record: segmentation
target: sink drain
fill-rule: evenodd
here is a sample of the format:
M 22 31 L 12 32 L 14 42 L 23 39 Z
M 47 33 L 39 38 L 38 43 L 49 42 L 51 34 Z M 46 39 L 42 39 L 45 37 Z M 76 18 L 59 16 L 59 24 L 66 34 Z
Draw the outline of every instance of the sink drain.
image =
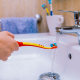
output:
M 56 73 L 53 73 L 49 72 L 47 73 L 41 74 L 39 78 L 39 80 L 60 80 L 60 76 Z

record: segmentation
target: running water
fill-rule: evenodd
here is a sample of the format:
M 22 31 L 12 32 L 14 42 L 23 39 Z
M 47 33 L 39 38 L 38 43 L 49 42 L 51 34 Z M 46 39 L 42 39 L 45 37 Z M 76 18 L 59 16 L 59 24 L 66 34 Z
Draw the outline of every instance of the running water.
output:
M 51 51 L 52 59 L 51 72 L 54 73 L 55 73 L 55 72 L 54 68 L 56 55 L 57 49 L 55 49 Z M 65 64 L 63 69 L 60 75 L 61 75 L 61 78 L 60 79 L 64 80 L 65 75 L 64 77 L 64 75 L 66 71 L 67 65 L 69 65 L 69 61 L 67 61 L 70 59 L 67 59 L 66 61 L 65 59 Z M 57 45 L 58 47 L 59 43 L 61 37 L 59 33 L 56 33 L 56 40 Z M 70 49 L 70 47 L 66 47 L 67 49 L 67 53 L 66 51 L 67 55 L 69 55 Z M 51 78 L 51 80 L 52 80 L 52 79 Z M 54 78 L 54 80 L 55 80 L 55 79 Z
M 54 71 L 54 64 L 55 66 L 54 62 L 55 64 L 56 51 L 58 49 L 54 49 L 54 51 L 52 48 L 51 53 L 52 57 L 50 58 L 52 58 L 51 71 L 52 72 L 45 73 L 41 75 L 40 76 L 39 80 L 60 80 L 60 76 L 56 73 Z M 56 33 L 56 41 L 55 42 L 57 43 L 57 47 L 58 46 L 60 35 L 61 34 Z
M 52 61 L 51 68 L 51 72 L 41 74 L 39 78 L 39 80 L 60 80 L 60 78 L 59 74 L 55 73 L 54 70 L 54 64 L 55 66 L 54 62 L 55 64 L 56 51 L 58 49 L 51 49 L 51 53 L 52 57 L 51 55 L 52 60 L 50 61 Z M 60 34 L 56 33 L 56 39 L 55 41 L 57 44 L 58 47 L 60 36 Z
M 51 72 L 55 73 L 54 72 L 54 66 L 56 54 L 56 50 L 58 49 L 53 49 L 55 50 L 51 50 L 52 59 Z M 60 36 L 60 34 L 56 33 L 56 39 L 57 47 L 59 42 Z

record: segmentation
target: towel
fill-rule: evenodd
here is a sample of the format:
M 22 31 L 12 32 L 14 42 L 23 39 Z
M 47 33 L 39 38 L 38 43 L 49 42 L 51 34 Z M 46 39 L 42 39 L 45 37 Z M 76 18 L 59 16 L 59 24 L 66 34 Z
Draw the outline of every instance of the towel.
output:
M 33 33 L 37 33 L 38 32 L 37 19 L 35 18 L 29 18 L 25 17 L 23 18 L 1 18 L 1 27 L 2 29 L 0 30 L 4 31 L 8 31 L 14 34 L 20 34 Z

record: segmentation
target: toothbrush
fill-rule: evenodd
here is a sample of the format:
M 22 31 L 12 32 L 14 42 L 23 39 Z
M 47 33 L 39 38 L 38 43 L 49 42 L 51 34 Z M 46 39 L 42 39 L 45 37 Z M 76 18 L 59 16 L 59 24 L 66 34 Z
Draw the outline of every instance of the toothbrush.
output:
M 47 49 L 56 49 L 57 48 L 57 44 L 56 43 L 49 45 L 52 47 L 46 47 L 42 45 L 34 43 L 26 42 L 18 42 L 17 40 L 17 42 L 19 46 L 19 47 L 26 46 L 31 46 L 40 48 Z
M 46 10 L 48 16 L 50 14 L 48 9 L 45 3 L 44 5 L 43 3 L 42 7 L 45 11 Z
M 48 2 L 50 5 L 50 14 L 52 17 L 53 13 L 52 4 L 52 0 L 48 0 Z

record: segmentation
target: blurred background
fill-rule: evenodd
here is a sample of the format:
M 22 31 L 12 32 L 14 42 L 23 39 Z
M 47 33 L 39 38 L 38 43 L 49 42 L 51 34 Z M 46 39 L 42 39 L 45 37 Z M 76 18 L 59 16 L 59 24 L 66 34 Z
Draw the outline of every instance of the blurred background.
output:
M 48 29 L 46 21 L 46 13 L 41 7 L 42 4 L 46 3 L 49 8 L 49 5 L 47 0 L 46 0 L 0 0 L 0 18 L 5 17 L 32 17 L 36 15 L 38 13 L 39 15 L 40 13 L 43 18 L 43 21 L 42 22 L 39 26 L 39 32 L 48 32 Z M 75 11 L 73 10 L 79 11 L 80 9 L 80 0 L 53 0 L 53 10 L 55 15 L 59 14 L 57 15 L 63 15 L 65 19 L 65 21 L 63 25 L 67 26 L 74 25 L 74 17 L 73 13 L 63 13 L 56 11 L 59 10 L 68 10 Z

